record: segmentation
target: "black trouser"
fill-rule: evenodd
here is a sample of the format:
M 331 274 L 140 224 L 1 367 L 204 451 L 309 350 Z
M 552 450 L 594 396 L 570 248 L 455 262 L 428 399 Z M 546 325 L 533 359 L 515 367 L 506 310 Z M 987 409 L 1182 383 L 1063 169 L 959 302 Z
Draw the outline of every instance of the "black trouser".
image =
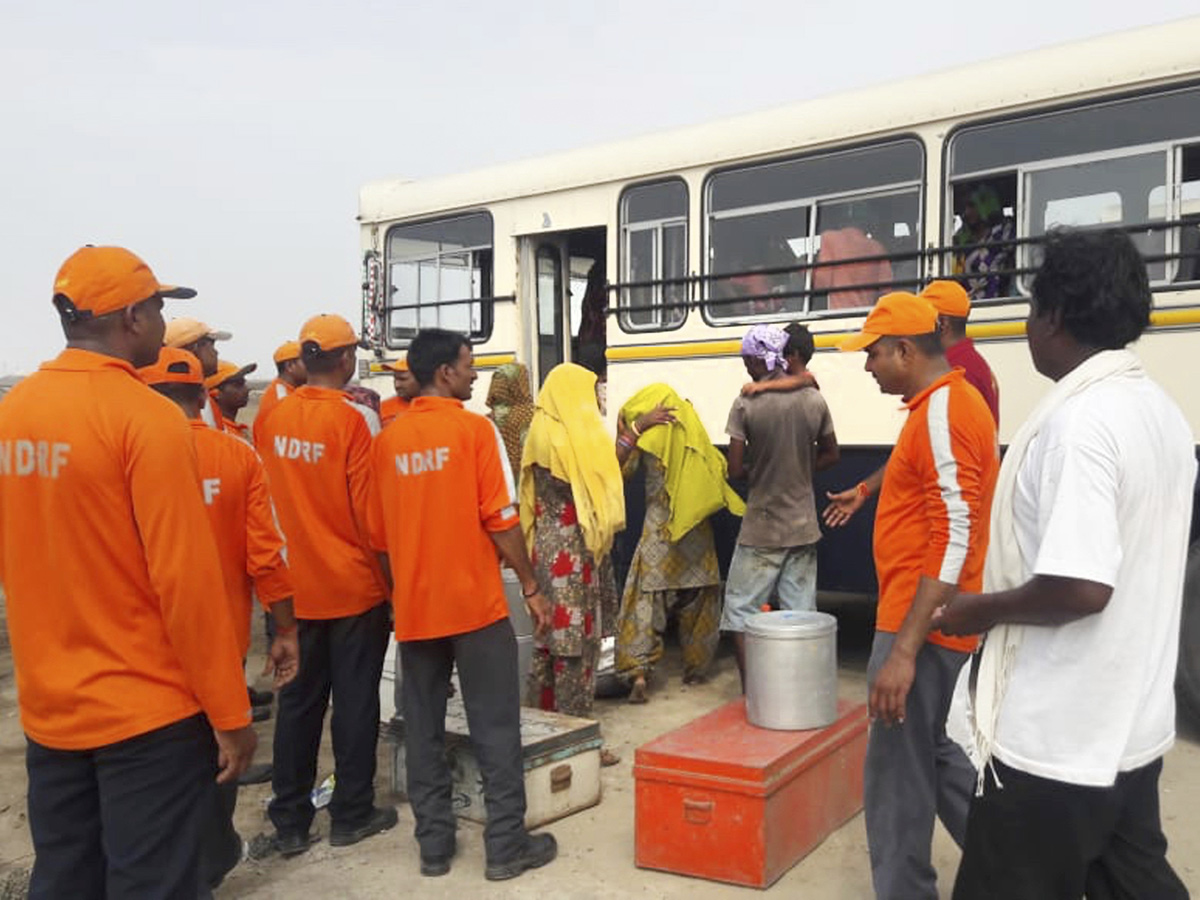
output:
M 471 740 L 482 776 L 487 816 L 484 838 L 488 864 L 509 862 L 524 850 L 526 838 L 524 823 L 526 807 L 520 727 L 517 645 L 512 625 L 507 617 L 484 628 L 443 639 L 401 642 L 402 690 L 408 794 L 416 822 L 415 834 L 423 857 L 451 855 L 455 847 L 455 819 L 451 804 L 452 780 L 445 753 L 445 721 L 448 684 L 456 661 Z
M 1078 900 L 1082 895 L 1092 900 L 1173 900 L 1188 897 L 1188 892 L 1166 860 L 1167 841 L 1161 829 L 1158 788 L 1162 759 L 1138 769 L 1120 774 L 1112 788 L 1085 787 L 1037 777 L 993 761 L 1002 787 L 998 788 L 991 771 L 987 771 L 984 795 L 973 799 L 969 814 L 963 854 L 953 894 L 955 900 L 1030 898 L 1034 900 Z
M 273 798 L 268 811 L 278 833 L 307 835 L 315 812 L 310 796 L 315 780 L 323 723 L 331 692 L 333 697 L 331 728 L 335 765 L 335 789 L 328 809 L 334 826 L 351 829 L 365 824 L 374 811 L 374 782 L 380 709 L 378 691 L 387 639 L 387 605 L 383 602 L 356 616 L 324 620 L 298 619 L 300 661 L 298 677 L 279 691 L 273 751 Z
M 865 764 L 864 783 L 865 822 L 876 900 L 935 900 L 939 895 L 931 851 L 935 819 L 939 818 L 957 844 L 963 842 L 970 799 L 976 783 L 975 771 L 962 749 L 945 734 L 945 723 L 956 679 L 968 654 L 926 642 L 916 655 L 914 679 L 907 696 L 904 722 L 888 726 L 878 719 L 870 725 Z M 895 633 L 876 631 L 868 667 L 868 684 L 872 684 L 895 646 Z
M 211 812 L 202 830 L 202 881 L 209 889 L 215 889 L 240 860 L 242 852 L 242 841 L 233 823 L 237 800 L 238 785 L 236 781 L 218 785 L 212 793 Z
M 133 898 L 139 900 L 195 898 L 201 889 L 201 837 L 215 803 L 217 751 L 211 728 L 203 715 L 196 715 L 151 732 L 94 750 L 70 751 L 52 749 L 27 740 L 28 805 L 30 826 L 36 855 L 29 896 L 35 900 L 75 900 Z

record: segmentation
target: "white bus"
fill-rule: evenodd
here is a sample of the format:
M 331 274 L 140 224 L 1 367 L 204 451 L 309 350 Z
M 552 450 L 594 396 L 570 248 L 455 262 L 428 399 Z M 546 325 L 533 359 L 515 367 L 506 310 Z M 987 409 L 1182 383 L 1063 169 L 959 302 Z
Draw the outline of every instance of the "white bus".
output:
M 1198 17 L 707 124 L 448 177 L 377 182 L 361 189 L 360 216 L 364 272 L 363 325 L 373 347 L 369 368 L 400 355 L 418 328 L 438 325 L 470 334 L 483 375 L 473 402 L 482 410 L 487 370 L 512 359 L 527 363 L 537 381 L 562 360 L 607 358 L 609 415 L 645 383 L 667 381 L 693 402 L 716 443 L 723 444 L 726 412 L 746 377 L 738 353 L 740 337 L 751 323 L 803 321 L 814 333 L 819 351 L 811 366 L 831 407 L 844 457 L 820 487 L 850 485 L 884 459 L 903 419 L 895 398 L 880 395 L 859 354 L 829 353 L 881 293 L 957 273 L 974 295 L 971 331 L 1001 385 L 1001 443 L 1006 442 L 1048 386 L 1031 365 L 1022 335 L 1039 238 L 1055 225 L 1120 227 L 1129 231 L 1145 255 L 1156 299 L 1153 326 L 1137 347 L 1150 371 L 1183 407 L 1195 431 L 1200 432 L 1200 338 L 1200 35 Z M 821 585 L 828 590 L 872 590 L 869 512 L 821 541 Z M 1200 543 L 1196 544 L 1187 592 L 1180 680 L 1184 698 L 1200 712 Z M 735 523 L 717 528 L 730 541 Z

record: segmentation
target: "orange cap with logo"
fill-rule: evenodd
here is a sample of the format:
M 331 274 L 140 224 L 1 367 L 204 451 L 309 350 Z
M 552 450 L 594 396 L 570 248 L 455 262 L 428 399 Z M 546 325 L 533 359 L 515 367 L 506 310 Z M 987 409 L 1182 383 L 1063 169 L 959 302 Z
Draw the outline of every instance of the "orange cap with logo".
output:
M 931 282 L 920 294 L 931 302 L 940 314 L 958 318 L 968 318 L 972 304 L 966 290 L 956 281 L 942 279 Z
M 63 263 L 56 276 L 53 295 L 56 301 L 66 304 L 64 311 L 101 316 L 147 300 L 157 295 L 165 298 L 184 299 L 194 297 L 196 293 L 193 289 L 161 283 L 143 260 L 128 250 L 120 247 L 88 245 L 78 250 Z
M 213 390 L 226 382 L 238 377 L 243 377 L 257 369 L 257 362 L 242 366 L 221 359 L 218 364 L 217 371 L 211 376 L 205 379 L 204 384 L 207 389 Z
M 279 346 L 273 354 L 273 362 L 278 364 L 299 358 L 301 354 L 301 344 L 297 341 L 287 341 Z
M 299 335 L 299 343 L 307 349 L 306 345 L 315 344 L 320 351 L 328 351 L 358 345 L 359 340 L 354 330 L 347 320 L 335 314 L 322 314 L 309 319 L 303 326 Z
M 167 323 L 164 338 L 164 345 L 178 348 L 188 346 L 206 337 L 216 341 L 229 340 L 232 336 L 231 332 L 215 330 L 201 321 L 191 318 L 176 318 Z
M 852 351 L 864 349 L 883 336 L 916 336 L 935 332 L 937 325 L 937 310 L 928 299 L 906 292 L 894 292 L 885 295 L 878 300 L 865 321 L 860 332 L 847 338 L 838 345 L 841 351 Z
M 160 351 L 158 359 L 154 364 L 139 369 L 138 374 L 147 385 L 170 383 L 200 385 L 205 382 L 200 361 L 193 353 L 177 348 L 163 347 Z

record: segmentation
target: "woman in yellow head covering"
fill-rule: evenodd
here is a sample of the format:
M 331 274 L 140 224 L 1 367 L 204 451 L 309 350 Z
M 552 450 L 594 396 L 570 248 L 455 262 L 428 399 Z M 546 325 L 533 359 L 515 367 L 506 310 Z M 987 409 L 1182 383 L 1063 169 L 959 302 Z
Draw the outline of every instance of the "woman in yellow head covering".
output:
M 611 439 L 601 419 L 596 392 L 596 374 L 568 362 L 551 370 L 539 394 L 523 452 L 519 491 L 521 520 L 539 579 L 552 607 L 552 627 L 536 645 L 530 678 L 529 705 L 584 717 L 591 715 L 601 631 L 600 615 L 603 605 L 616 606 L 611 564 L 606 565 L 615 533 L 624 527 L 624 499 L 622 479 Z
M 690 403 L 665 384 L 653 384 L 636 393 L 622 408 L 618 421 L 617 453 L 629 475 L 644 462 L 646 502 L 643 530 L 629 570 L 617 625 L 616 663 L 617 675 L 632 682 L 630 703 L 647 701 L 647 677 L 663 653 L 662 635 L 671 612 L 677 614 L 684 661 L 685 684 L 702 677 L 714 655 L 718 641 L 721 606 L 720 579 L 710 516 L 723 507 L 740 516 L 745 512 L 744 503 L 726 482 L 726 458 L 716 449 Z

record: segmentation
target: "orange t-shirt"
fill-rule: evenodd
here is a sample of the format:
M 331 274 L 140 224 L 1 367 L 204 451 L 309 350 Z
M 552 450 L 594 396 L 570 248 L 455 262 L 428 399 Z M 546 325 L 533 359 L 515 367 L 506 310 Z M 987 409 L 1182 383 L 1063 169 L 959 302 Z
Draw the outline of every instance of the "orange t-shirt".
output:
M 878 631 L 898 632 L 910 608 L 922 574 L 972 593 L 980 591 L 988 540 L 990 511 L 999 465 L 996 426 L 989 409 L 979 392 L 966 382 L 960 369 L 946 374 L 908 402 L 909 414 L 887 465 L 874 524 L 874 554 L 879 584 Z M 927 640 L 944 647 L 969 652 L 977 645 L 977 637 L 950 637 L 933 630 Z
M 393 601 L 397 640 L 405 641 L 428 639 L 474 631 L 508 616 L 497 551 L 488 533 L 520 526 L 516 494 L 502 439 L 491 420 L 465 410 L 459 400 L 439 397 L 417 397 L 407 413 L 377 437 L 372 454 L 379 504 L 373 508 L 372 535 L 376 547 L 389 553 L 394 581 Z
M 264 608 L 292 596 L 292 585 L 284 555 L 284 543 L 278 530 L 261 460 L 247 443 L 228 433 L 217 432 L 198 420 L 191 420 L 203 495 L 220 557 L 231 615 L 236 627 L 241 655 L 245 655 L 250 645 L 250 620 L 253 588 Z
M 381 424 L 385 427 L 393 421 L 398 416 L 409 409 L 412 401 L 398 396 L 393 396 L 384 400 L 381 405 L 380 412 Z
M 280 378 L 275 378 L 264 390 L 261 396 L 258 409 L 252 424 L 252 434 L 253 444 L 260 454 L 265 456 L 265 448 L 262 443 L 262 426 L 267 416 L 279 403 L 293 392 L 294 388 L 287 382 Z
M 226 605 L 212 603 L 225 592 L 218 555 L 204 507 L 194 447 L 186 420 L 176 406 L 144 385 L 130 365 L 116 358 L 69 348 L 13 389 L 0 406 L 0 581 L 4 584 L 22 724 L 33 741 L 57 749 L 93 749 L 149 732 L 203 711 L 216 729 L 235 729 L 251 723 L 236 630 Z
M 387 590 L 379 562 L 368 538 L 367 513 L 373 488 L 370 461 L 372 436 L 379 431 L 375 412 L 352 402 L 342 391 L 308 385 L 299 388 L 277 406 L 263 426 L 264 461 L 280 524 L 287 542 L 294 589 L 295 615 L 303 619 L 329 619 L 358 615 L 386 600 Z
M 223 416 L 221 422 L 221 430 L 238 438 L 249 444 L 250 440 L 250 431 L 249 426 Z M 202 420 L 200 424 L 204 424 Z

